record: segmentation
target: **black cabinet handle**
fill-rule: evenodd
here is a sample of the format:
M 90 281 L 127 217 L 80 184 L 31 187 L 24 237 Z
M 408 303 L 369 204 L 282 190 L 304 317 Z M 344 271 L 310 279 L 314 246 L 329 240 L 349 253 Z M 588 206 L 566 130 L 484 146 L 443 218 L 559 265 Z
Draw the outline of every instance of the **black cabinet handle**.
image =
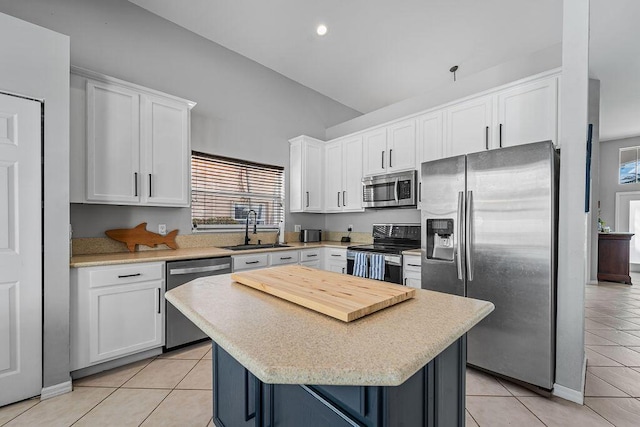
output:
M 346 191 L 341 192 L 343 193 L 343 207 L 347 206 L 346 205 Z
M 157 307 L 157 313 L 160 314 L 161 314 L 161 292 L 160 288 L 157 288 Z
M 404 278 L 404 286 L 407 286 L 407 278 Z
M 138 173 L 136 172 L 134 172 L 134 179 L 135 197 L 139 196 L 138 195 Z
M 502 148 L 502 129 L 503 125 L 501 124 L 499 124 L 499 147 Z
M 421 202 L 421 187 L 422 183 L 420 181 L 419 186 L 419 195 L 418 193 L 419 198 L 419 202 Z
M 290 256 L 288 257 L 280 257 L 280 260 L 289 260 L 293 258 Z
M 149 174 L 149 197 L 152 197 L 152 174 Z
M 406 265 L 413 267 L 421 267 L 421 265 L 418 265 L 409 263 Z
M 118 278 L 125 278 L 141 276 L 141 273 L 134 273 L 136 274 L 119 275 L 118 274 Z
M 394 150 L 390 149 L 389 152 L 389 167 L 392 168 L 392 151 Z
M 382 156 L 382 169 L 384 169 L 385 168 L 384 155 L 385 152 L 383 151 L 381 152 Z
M 306 195 L 307 202 L 306 203 L 306 207 L 309 207 L 309 193 L 307 190 Z
M 317 257 L 317 254 L 308 254 L 305 256 L 310 257 Z
M 252 264 L 257 264 L 261 261 L 255 260 L 257 261 L 245 261 L 245 264 L 249 265 Z
M 331 254 L 332 257 L 339 257 L 342 255 L 338 254 Z
M 337 206 L 340 207 L 340 192 L 337 192 Z
M 485 131 L 485 144 L 487 151 L 489 148 L 489 126 L 486 126 Z

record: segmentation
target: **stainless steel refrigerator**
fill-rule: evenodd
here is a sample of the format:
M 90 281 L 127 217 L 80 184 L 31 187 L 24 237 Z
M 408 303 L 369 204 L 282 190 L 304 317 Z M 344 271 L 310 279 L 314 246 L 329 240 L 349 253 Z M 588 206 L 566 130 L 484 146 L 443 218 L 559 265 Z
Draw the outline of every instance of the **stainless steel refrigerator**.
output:
M 467 364 L 547 390 L 552 390 L 555 376 L 556 263 L 557 257 L 557 203 L 559 168 L 559 157 L 551 141 L 546 141 L 443 159 L 422 164 L 422 288 L 491 301 L 496 309 L 467 334 Z

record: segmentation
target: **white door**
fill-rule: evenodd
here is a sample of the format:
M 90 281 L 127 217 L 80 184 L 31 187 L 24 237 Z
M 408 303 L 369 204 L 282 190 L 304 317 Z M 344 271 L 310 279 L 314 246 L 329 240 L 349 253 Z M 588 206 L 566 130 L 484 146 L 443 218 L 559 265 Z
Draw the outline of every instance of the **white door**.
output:
M 368 132 L 363 135 L 363 149 L 364 153 L 363 158 L 363 172 L 365 176 L 367 176 L 386 173 L 388 162 L 388 156 L 386 152 L 387 142 L 387 131 L 385 127 Z
M 505 147 L 547 140 L 551 140 L 557 143 L 557 111 L 558 107 L 557 86 L 558 79 L 555 77 L 550 79 L 521 86 L 502 92 L 497 96 L 499 122 L 497 132 L 497 141 L 495 145 L 499 147 Z
M 325 208 L 326 212 L 341 212 L 343 207 L 342 194 L 343 189 L 342 184 L 342 167 L 343 163 L 342 156 L 342 149 L 343 151 L 342 141 L 338 141 L 328 144 L 325 148 L 325 159 L 326 163 L 325 170 Z
M 481 151 L 492 148 L 490 143 L 491 139 L 491 131 L 493 98 L 490 95 L 462 103 L 451 107 L 446 110 L 446 125 L 445 148 L 446 157 L 453 156 Z
M 363 145 L 361 136 L 357 136 L 343 141 L 343 187 L 342 202 L 344 211 L 363 211 L 362 200 L 363 195 L 362 186 L 362 179 L 363 175 L 362 171 Z
M 415 153 L 416 133 L 415 118 L 388 126 L 388 140 L 387 145 L 389 158 L 387 171 L 391 172 L 414 169 L 416 165 Z
M 0 94 L 0 406 L 40 394 L 42 387 L 42 265 L 41 164 L 41 103 L 8 95 Z
M 177 206 L 188 207 L 190 203 L 189 190 L 190 173 L 189 125 L 188 108 L 185 104 L 157 97 L 145 96 L 143 100 L 143 109 L 141 154 L 144 164 L 143 179 L 141 183 L 143 202 L 148 205 L 165 206 Z
M 110 84 L 87 81 L 87 200 L 97 202 L 115 202 L 125 204 L 139 204 L 141 191 L 141 179 L 139 167 L 140 134 L 139 117 L 139 94 L 124 88 Z

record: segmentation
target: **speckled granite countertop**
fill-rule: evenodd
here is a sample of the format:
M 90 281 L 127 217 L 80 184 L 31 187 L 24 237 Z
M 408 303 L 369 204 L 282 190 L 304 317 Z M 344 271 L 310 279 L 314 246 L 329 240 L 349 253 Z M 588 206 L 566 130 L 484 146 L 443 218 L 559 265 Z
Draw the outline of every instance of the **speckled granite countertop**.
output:
M 325 241 L 316 243 L 305 243 L 295 242 L 287 243 L 288 247 L 272 248 L 238 251 L 234 251 L 217 247 L 181 248 L 174 250 L 145 251 L 130 253 L 125 252 L 119 253 L 95 254 L 72 256 L 70 263 L 70 267 L 74 268 L 81 267 L 112 265 L 134 263 L 160 261 L 169 261 L 204 258 L 217 257 L 268 252 L 292 250 L 325 247 L 330 247 L 345 248 L 353 244 L 338 242 Z
M 286 384 L 360 385 L 393 386 L 400 385 L 491 312 L 495 307 L 488 302 L 425 290 L 417 290 L 415 298 L 349 323 L 342 322 L 234 282 L 229 275 L 219 275 L 195 280 L 166 293 L 166 298 L 239 362 L 265 383 Z

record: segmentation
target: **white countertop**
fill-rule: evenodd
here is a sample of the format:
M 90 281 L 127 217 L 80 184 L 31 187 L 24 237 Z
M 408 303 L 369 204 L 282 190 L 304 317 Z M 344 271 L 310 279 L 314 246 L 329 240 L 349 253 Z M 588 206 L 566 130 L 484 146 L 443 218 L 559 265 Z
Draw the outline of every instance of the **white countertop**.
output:
M 229 275 L 219 275 L 195 280 L 166 293 L 166 298 L 233 357 L 265 383 L 293 384 L 358 385 L 394 386 L 401 384 L 469 330 L 494 309 L 493 303 L 425 290 L 416 290 L 416 297 L 349 323 L 337 320 L 234 282 Z

